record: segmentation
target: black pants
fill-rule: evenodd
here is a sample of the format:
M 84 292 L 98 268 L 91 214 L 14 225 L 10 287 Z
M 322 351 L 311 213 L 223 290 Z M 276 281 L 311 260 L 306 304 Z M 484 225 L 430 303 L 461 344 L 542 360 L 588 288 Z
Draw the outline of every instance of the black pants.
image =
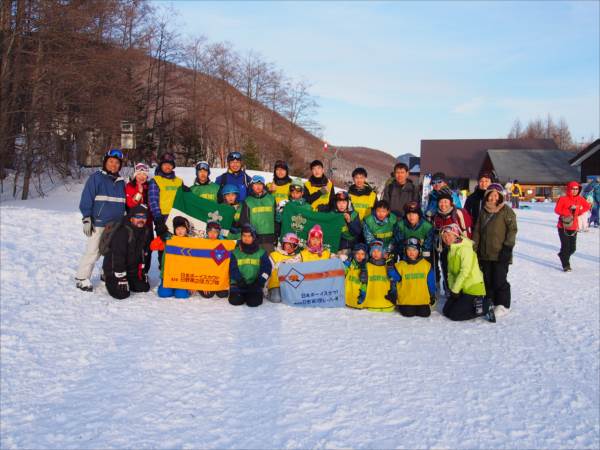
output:
M 444 246 L 442 252 L 436 252 L 436 263 L 435 265 L 436 279 L 439 285 L 441 277 L 443 281 L 444 292 L 448 294 L 448 264 L 447 260 L 449 248 Z M 441 266 L 441 272 L 440 269 L 440 264 Z
M 400 305 L 396 308 L 402 316 L 407 317 L 412 317 L 416 316 L 421 317 L 429 317 L 431 313 L 431 309 L 429 305 Z
M 262 290 L 232 290 L 229 297 L 229 302 L 231 305 L 238 306 L 245 304 L 250 307 L 257 307 L 263 303 L 263 294 Z
M 484 277 L 484 281 L 487 295 L 493 303 L 495 305 L 501 305 L 507 308 L 510 308 L 511 300 L 511 287 L 507 280 L 509 264 L 496 261 L 480 261 L 480 266 Z
M 485 314 L 488 310 L 490 305 L 490 301 L 488 298 L 484 298 L 483 303 L 483 314 L 478 315 L 475 311 L 474 300 L 478 297 L 463 293 L 462 292 L 458 298 L 453 297 L 449 297 L 444 306 L 443 311 L 444 316 L 454 321 L 461 321 L 473 319 Z
M 205 298 L 211 298 L 215 295 L 219 298 L 227 298 L 229 294 L 229 290 L 225 290 L 223 291 L 209 291 L 203 292 L 205 291 L 200 291 L 200 295 Z
M 127 279 L 128 281 L 128 290 L 123 290 L 118 288 L 117 279 L 113 276 L 107 276 L 105 280 L 105 284 L 108 292 L 113 298 L 121 300 L 129 297 L 131 292 L 148 292 L 150 288 L 149 283 L 144 279 L 141 280 L 136 277 L 138 276 L 128 275 Z
M 576 241 L 577 235 L 576 231 L 566 231 L 559 227 L 558 232 L 561 245 L 560 251 L 558 255 L 561 261 L 563 268 L 570 267 L 570 259 L 571 255 L 575 253 L 576 249 Z

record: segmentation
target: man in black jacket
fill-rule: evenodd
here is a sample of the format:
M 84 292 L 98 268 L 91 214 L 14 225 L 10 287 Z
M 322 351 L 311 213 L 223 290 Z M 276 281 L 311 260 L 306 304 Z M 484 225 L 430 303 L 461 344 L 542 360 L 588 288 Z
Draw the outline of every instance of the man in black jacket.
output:
M 409 170 L 407 165 L 403 163 L 397 163 L 394 167 L 394 179 L 385 187 L 382 199 L 387 201 L 390 206 L 391 211 L 399 218 L 404 217 L 404 205 L 409 202 L 414 201 L 420 204 L 419 188 L 408 178 L 409 174 Z
M 110 251 L 104 256 L 103 267 L 107 291 L 113 298 L 121 300 L 129 297 L 130 292 L 148 292 L 150 287 L 148 282 L 147 273 L 144 262 L 146 260 L 152 235 L 146 224 L 148 213 L 147 206 L 139 205 L 131 209 L 126 217 L 110 238 Z
M 482 171 L 479 175 L 478 182 L 478 186 L 471 195 L 470 194 L 465 202 L 464 208 L 468 211 L 472 218 L 472 226 L 475 227 L 480 211 L 484 203 L 484 195 L 487 189 L 493 180 L 493 176 L 490 172 Z

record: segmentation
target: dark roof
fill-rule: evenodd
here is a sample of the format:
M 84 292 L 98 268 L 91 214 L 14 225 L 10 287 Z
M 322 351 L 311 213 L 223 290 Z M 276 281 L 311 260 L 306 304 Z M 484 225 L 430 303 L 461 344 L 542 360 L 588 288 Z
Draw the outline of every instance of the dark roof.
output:
M 580 165 L 587 159 L 597 152 L 600 148 L 600 139 L 597 139 L 586 147 L 569 161 L 570 164 L 574 166 L 576 165 Z
M 558 149 L 553 139 L 527 139 L 468 139 L 446 140 L 421 140 L 421 158 L 420 165 L 422 174 L 429 173 L 444 172 L 447 177 L 454 178 L 465 178 L 476 179 L 485 157 L 487 149 Z
M 497 177 L 502 181 L 517 179 L 520 184 L 565 184 L 570 181 L 579 181 L 580 173 L 579 169 L 570 165 L 568 160 L 572 157 L 573 152 L 561 150 L 551 150 L 527 149 L 518 151 L 502 149 L 493 149 L 486 151 Z

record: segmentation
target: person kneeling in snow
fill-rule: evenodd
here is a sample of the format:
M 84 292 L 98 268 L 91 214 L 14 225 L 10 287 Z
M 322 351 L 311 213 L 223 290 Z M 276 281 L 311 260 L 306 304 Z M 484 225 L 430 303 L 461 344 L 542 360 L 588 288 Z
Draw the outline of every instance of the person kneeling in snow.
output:
M 443 310 L 443 314 L 450 319 L 456 321 L 469 320 L 483 315 L 489 322 L 495 322 L 493 303 L 486 297 L 486 293 L 483 276 L 479 266 L 477 255 L 473 248 L 473 241 L 464 236 L 460 227 L 453 223 L 442 228 L 442 238 L 445 244 L 449 249 L 447 259 L 449 295 Z
M 166 298 L 170 297 L 181 298 L 189 298 L 190 294 L 187 289 L 171 288 L 166 288 L 163 284 L 164 280 L 162 280 L 158 288 L 157 293 L 160 298 Z M 187 237 L 191 228 L 188 220 L 181 216 L 176 216 L 173 220 L 173 229 L 175 236 L 183 237 Z M 158 251 L 160 256 L 164 261 L 165 240 L 170 239 L 170 234 L 166 233 L 165 234 L 169 235 L 164 237 L 158 236 L 151 242 L 150 249 L 153 251 Z M 164 268 L 163 261 L 161 261 L 161 267 Z
M 278 277 L 278 269 L 280 264 L 299 262 L 300 258 L 298 250 L 299 248 L 300 240 L 296 234 L 291 232 L 284 235 L 281 240 L 281 245 L 276 248 L 270 255 L 270 259 L 273 269 L 268 284 L 268 300 L 275 303 L 279 303 L 282 301 L 281 296 L 280 285 Z
M 249 224 L 244 224 L 241 228 L 241 237 L 238 245 L 232 253 L 230 263 L 230 292 L 229 303 L 235 306 L 239 306 L 245 303 L 250 307 L 257 307 L 263 303 L 263 288 L 271 273 L 272 265 L 268 255 L 262 247 L 258 244 L 256 230 Z
M 404 251 L 404 258 L 388 271 L 392 284 L 401 283 L 397 293 L 397 308 L 401 315 L 407 317 L 429 317 L 431 313 L 431 306 L 435 304 L 436 299 L 435 294 L 436 289 L 435 284 L 435 273 L 429 261 L 424 258 L 422 254 L 420 242 L 418 238 L 413 237 L 406 240 L 403 245 Z
M 361 292 L 361 288 L 366 288 L 367 278 L 367 272 L 366 268 L 368 248 L 365 243 L 359 243 L 354 246 L 352 256 L 344 262 L 345 270 L 345 284 L 346 306 L 359 309 L 362 308 Z
M 385 312 L 393 312 L 395 308 L 391 283 L 387 271 L 386 260 L 384 254 L 384 246 L 382 241 L 375 240 L 371 242 L 370 249 L 370 259 L 366 265 L 367 277 L 367 283 L 361 285 L 361 291 L 358 302 L 362 307 L 372 311 Z
M 301 251 L 300 254 L 302 262 L 308 262 L 329 259 L 332 257 L 330 250 L 324 247 L 323 242 L 323 232 L 321 226 L 317 224 L 315 225 L 309 230 L 306 248 Z
M 144 205 L 138 205 L 131 209 L 127 217 L 118 228 L 114 230 L 110 240 L 109 249 L 103 260 L 103 270 L 107 291 L 113 298 L 121 300 L 130 296 L 130 292 L 146 292 L 150 290 L 146 271 L 144 266 L 149 250 L 149 244 L 152 237 L 150 229 L 146 225 L 148 217 L 148 208 Z

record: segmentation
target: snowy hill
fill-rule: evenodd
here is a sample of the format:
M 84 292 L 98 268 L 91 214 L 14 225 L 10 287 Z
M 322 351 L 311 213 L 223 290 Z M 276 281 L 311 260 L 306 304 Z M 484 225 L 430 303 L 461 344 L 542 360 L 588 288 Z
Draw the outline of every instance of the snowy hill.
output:
M 93 295 L 75 290 L 73 277 L 85 243 L 77 207 L 82 184 L 56 188 L 48 197 L 23 202 L 7 201 L 0 206 L 1 355 L 0 448 L 164 448 L 185 447 L 206 448 L 413 447 L 508 448 L 596 448 L 600 447 L 599 412 L 599 230 L 580 234 L 571 274 L 559 270 L 556 220 L 550 204 L 534 204 L 531 210 L 518 210 L 519 235 L 511 275 L 514 310 L 493 325 L 482 320 L 454 324 L 435 312 L 429 319 L 405 319 L 398 315 L 349 310 L 298 309 L 267 303 L 256 309 L 229 306 L 225 301 L 195 297 L 190 300 L 159 300 L 154 293 L 137 294 L 121 303 L 110 299 L 95 272 Z M 193 169 L 176 169 L 188 184 L 193 180 Z M 158 282 L 156 260 L 150 276 L 153 288 Z

